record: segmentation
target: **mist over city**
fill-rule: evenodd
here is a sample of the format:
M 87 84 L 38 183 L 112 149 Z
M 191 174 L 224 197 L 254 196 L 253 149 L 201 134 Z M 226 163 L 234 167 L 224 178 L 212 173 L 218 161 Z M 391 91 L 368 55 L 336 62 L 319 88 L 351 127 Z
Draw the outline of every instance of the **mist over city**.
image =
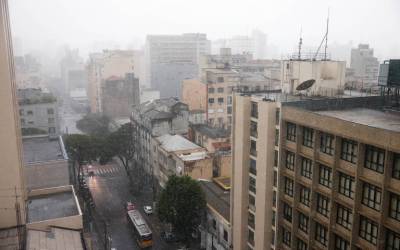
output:
M 126 0 L 0 0 L 0 185 L 0 250 L 74 249 L 103 250 L 147 249 L 176 250 L 297 250 L 320 249 L 349 250 L 359 249 L 400 250 L 400 0 L 205 0 L 201 1 L 165 0 L 132 1 Z

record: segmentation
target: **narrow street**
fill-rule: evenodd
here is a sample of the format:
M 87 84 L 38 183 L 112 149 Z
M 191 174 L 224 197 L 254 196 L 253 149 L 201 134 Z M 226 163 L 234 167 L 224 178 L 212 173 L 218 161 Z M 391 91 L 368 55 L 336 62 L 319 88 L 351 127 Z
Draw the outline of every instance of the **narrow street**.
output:
M 160 239 L 160 233 L 162 229 L 160 222 L 155 214 L 147 216 L 143 211 L 143 205 L 151 205 L 151 188 L 144 188 L 143 192 L 138 196 L 132 195 L 129 185 L 128 179 L 124 168 L 113 162 L 106 165 L 93 165 L 92 170 L 94 173 L 94 177 L 87 177 L 87 183 L 94 199 L 96 214 L 99 215 L 95 217 L 97 227 L 103 227 L 104 223 L 103 218 L 107 224 L 107 228 L 112 240 L 112 247 L 117 250 L 132 249 L 140 249 L 136 244 L 132 230 L 128 226 L 128 221 L 126 216 L 125 201 L 132 201 L 139 210 L 153 232 L 153 249 L 171 250 L 179 248 L 176 244 L 166 243 Z

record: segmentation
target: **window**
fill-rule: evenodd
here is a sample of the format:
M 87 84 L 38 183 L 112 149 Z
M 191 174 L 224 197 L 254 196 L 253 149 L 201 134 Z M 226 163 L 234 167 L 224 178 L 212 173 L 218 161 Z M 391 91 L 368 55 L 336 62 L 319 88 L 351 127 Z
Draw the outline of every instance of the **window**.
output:
M 379 173 L 383 173 L 384 171 L 385 152 L 384 150 L 370 145 L 366 145 L 365 163 L 364 167 L 375 171 Z
M 294 186 L 293 180 L 292 180 L 289 178 L 285 177 L 284 180 L 284 190 L 285 194 L 286 194 L 291 197 L 293 197 L 293 184 Z
M 250 155 L 255 156 L 257 156 L 256 143 L 256 141 L 252 140 L 250 142 Z
M 54 134 L 56 129 L 54 128 L 56 127 L 50 127 L 49 126 L 48 131 L 50 134 Z
M 218 98 L 218 103 L 220 104 L 224 102 L 224 98 Z
M 54 121 L 54 118 L 50 117 L 49 119 L 48 117 L 48 123 L 54 123 L 55 119 Z
M 277 187 L 277 179 L 278 179 L 277 175 L 277 171 L 274 171 L 273 180 L 273 186 L 276 187 Z
M 272 199 L 273 203 L 273 207 L 276 207 L 276 203 L 277 199 L 276 191 L 273 191 L 273 195 Z
M 272 222 L 271 220 L 272 226 L 275 226 L 276 214 L 276 213 L 273 209 L 272 212 Z
M 328 233 L 326 227 L 325 227 L 320 224 L 316 222 L 315 235 L 315 240 L 322 244 L 322 245 L 327 246 L 328 240 Z
M 400 221 L 400 196 L 396 194 L 392 193 L 390 193 L 390 202 L 389 213 L 389 217 L 390 217 L 399 221 Z
M 274 153 L 274 166 L 277 167 L 278 165 L 278 159 L 279 155 L 277 150 L 275 150 Z
M 273 229 L 271 232 L 271 245 L 275 245 L 275 232 Z
M 25 125 L 25 119 L 21 118 L 20 121 L 21 125 Z
M 313 147 L 314 137 L 314 130 L 310 128 L 306 127 L 303 127 L 303 144 L 304 146 L 312 148 Z
M 394 153 L 393 154 L 393 158 L 392 173 L 392 177 L 396 179 L 400 180 L 400 154 Z
M 287 122 L 287 138 L 286 138 L 287 140 L 295 142 L 296 140 L 296 125 L 292 123 Z
M 279 142 L 279 129 L 275 129 L 275 146 L 278 146 Z
M 390 230 L 386 229 L 386 235 L 385 250 L 399 250 L 400 248 L 400 235 Z
M 212 125 L 213 125 L 214 121 L 214 119 L 212 118 L 209 119 L 209 124 Z
M 223 93 L 224 92 L 224 88 L 221 87 L 217 89 L 218 94 L 219 93 Z
M 249 212 L 248 213 L 248 223 L 249 227 L 250 227 L 254 229 L 255 227 L 255 217 L 253 213 Z
M 228 114 L 232 114 L 232 106 L 228 106 L 227 108 L 227 112 Z
M 297 250 L 307 250 L 307 244 L 303 241 L 299 239 L 297 239 Z
M 276 109 L 276 113 L 275 120 L 276 118 L 275 123 L 277 125 L 279 125 L 280 119 L 280 109 L 278 108 Z
M 253 137 L 257 138 L 258 135 L 257 130 L 257 122 L 251 121 L 250 124 L 250 135 Z
M 47 110 L 47 114 L 54 114 L 54 109 L 52 108 L 48 108 Z
M 214 98 L 209 98 L 208 101 L 210 103 L 214 103 Z
M 337 204 L 337 212 L 336 223 L 342 226 L 347 229 L 351 230 L 353 219 L 352 211 L 349 209 L 339 204 Z
M 215 219 L 212 219 L 212 227 L 215 231 L 217 228 L 217 223 Z
M 300 186 L 300 203 L 304 204 L 304 205 L 309 207 L 310 205 L 311 196 L 311 192 L 310 189 L 301 185 Z
M 215 89 L 213 88 L 208 88 L 208 93 L 214 93 L 215 91 Z
M 358 147 L 357 142 L 348 139 L 344 139 L 343 137 L 342 141 L 341 154 L 341 159 L 352 163 L 356 163 L 357 159 L 357 153 Z
M 255 205 L 255 197 L 251 194 L 249 194 L 249 205 L 254 207 Z
M 381 189 L 378 187 L 374 185 L 364 182 L 363 185 L 363 191 L 362 204 L 363 204 L 371 208 L 379 211 L 381 207 Z
M 227 96 L 227 102 L 228 106 L 230 104 L 232 104 L 232 96 Z
M 223 238 L 225 242 L 228 242 L 228 233 L 224 228 L 223 233 Z
M 288 204 L 284 203 L 283 204 L 283 215 L 284 219 L 290 222 L 292 222 L 292 209 Z
M 258 118 L 258 106 L 256 102 L 251 102 L 251 117 Z
M 293 153 L 294 152 L 286 151 L 286 159 L 285 163 L 286 168 L 293 171 L 294 170 L 295 154 Z
M 253 231 L 249 229 L 248 232 L 248 241 L 250 244 L 250 245 L 254 246 L 254 233 Z
M 307 178 L 311 179 L 312 177 L 312 161 L 310 159 L 303 157 L 302 156 L 301 168 L 300 173 L 301 171 L 301 175 Z
M 224 77 L 217 77 L 217 82 L 220 83 L 224 82 Z
M 328 217 L 329 211 L 330 199 L 325 196 L 318 193 L 317 196 L 317 210 L 318 212 L 326 217 Z
M 291 243 L 291 232 L 288 230 L 282 227 L 282 240 L 284 244 L 290 247 Z
M 28 111 L 27 112 L 28 115 L 33 115 L 33 111 L 30 110 Z
M 355 183 L 354 177 L 347 175 L 343 173 L 339 172 L 339 193 L 343 195 L 352 199 L 354 199 L 354 195 Z
M 24 115 L 24 111 L 25 110 L 21 109 L 20 108 L 19 113 L 21 116 Z
M 308 232 L 309 221 L 309 217 L 303 214 L 304 213 L 299 213 L 298 220 L 298 225 L 299 229 L 307 234 Z
M 331 168 L 321 164 L 319 166 L 319 183 L 324 186 L 331 188 L 332 184 L 332 172 Z
M 321 132 L 320 140 L 320 151 L 327 154 L 332 155 L 333 155 L 334 145 L 334 136 L 330 134 Z
M 254 175 L 257 175 L 256 164 L 256 160 L 250 158 L 250 165 L 249 172 Z
M 251 176 L 249 176 L 249 191 L 253 192 L 255 195 L 256 191 L 256 179 Z
M 335 235 L 335 246 L 334 250 L 350 250 L 350 243 L 341 237 L 337 235 Z
M 363 216 L 360 216 L 360 221 L 359 236 L 369 242 L 375 245 L 377 244 L 378 230 L 378 224 L 371 220 Z

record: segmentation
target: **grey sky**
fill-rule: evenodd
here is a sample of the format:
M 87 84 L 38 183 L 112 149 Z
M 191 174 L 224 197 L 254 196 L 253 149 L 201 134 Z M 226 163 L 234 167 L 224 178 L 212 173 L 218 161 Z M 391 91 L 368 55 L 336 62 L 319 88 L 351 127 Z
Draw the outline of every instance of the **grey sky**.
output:
M 200 0 L 60 0 L 9 0 L 13 35 L 21 39 L 24 49 L 45 47 L 49 44 L 56 45 L 67 44 L 84 50 L 95 41 L 110 41 L 137 46 L 143 42 L 146 34 L 166 34 L 190 32 L 206 32 L 210 39 L 224 38 L 239 34 L 248 35 L 254 27 L 268 33 L 268 42 L 279 46 L 283 52 L 290 52 L 296 45 L 301 26 L 303 31 L 304 45 L 317 46 L 322 38 L 325 28 L 325 22 L 328 8 L 330 8 L 330 42 L 345 43 L 352 41 L 355 46 L 358 42 L 369 43 L 380 57 L 400 57 L 400 0 Z

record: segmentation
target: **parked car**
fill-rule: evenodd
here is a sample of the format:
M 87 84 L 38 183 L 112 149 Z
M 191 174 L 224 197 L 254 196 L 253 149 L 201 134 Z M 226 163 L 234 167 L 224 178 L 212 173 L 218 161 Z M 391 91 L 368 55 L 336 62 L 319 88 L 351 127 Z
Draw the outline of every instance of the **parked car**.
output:
M 149 215 L 153 213 L 153 210 L 151 206 L 144 206 L 143 209 L 146 214 Z
M 133 203 L 129 201 L 128 200 L 125 204 L 126 211 L 129 211 L 135 209 L 135 207 Z
M 178 240 L 175 234 L 171 233 L 172 232 L 167 232 L 163 231 L 162 233 L 161 231 L 161 237 L 164 241 L 169 242 L 177 242 Z

